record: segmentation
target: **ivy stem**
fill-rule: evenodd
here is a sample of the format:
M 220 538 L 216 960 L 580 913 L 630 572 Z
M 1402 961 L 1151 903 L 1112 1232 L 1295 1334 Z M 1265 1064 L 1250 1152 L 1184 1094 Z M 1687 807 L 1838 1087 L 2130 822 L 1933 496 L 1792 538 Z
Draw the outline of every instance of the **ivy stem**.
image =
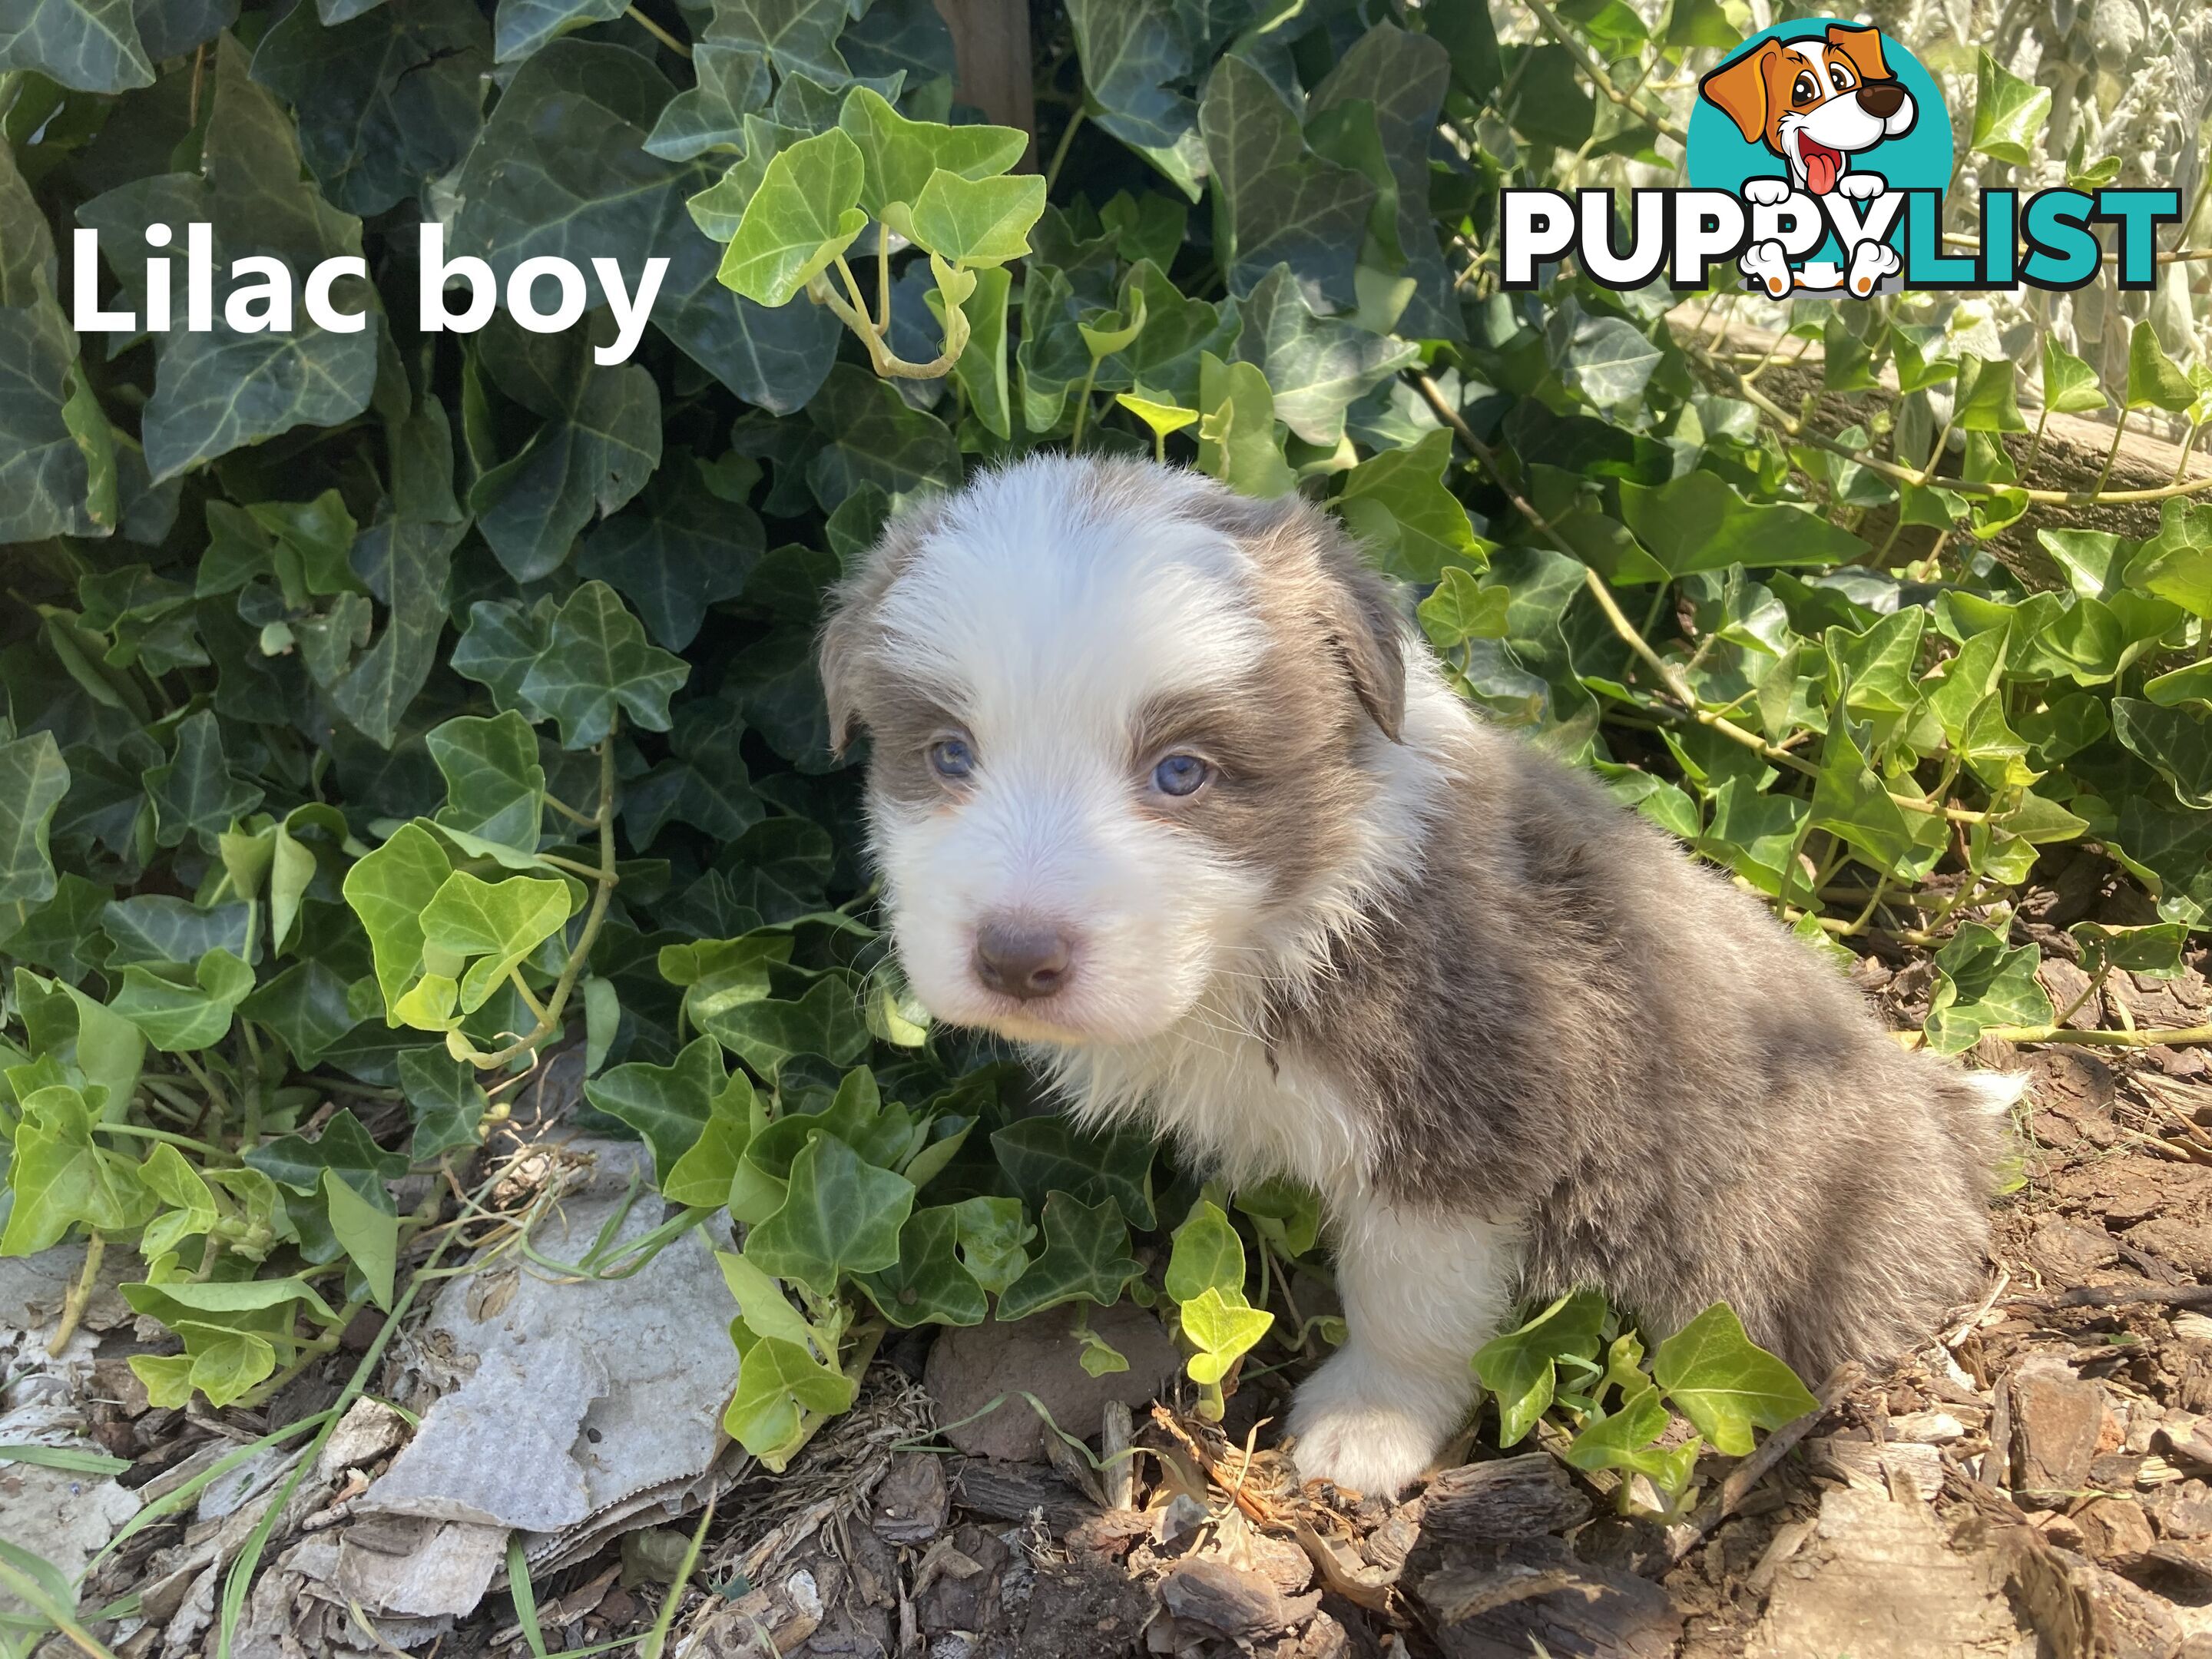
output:
M 2108 450 L 2092 493 L 2095 495 L 2101 493 L 2113 467 L 2126 430 L 2130 410 L 2124 406 L 2119 412 L 2112 444 Z
M 2183 443 L 2171 481 L 2179 483 L 2182 479 L 2202 428 L 2202 422 L 2192 422 Z
M 653 20 L 637 6 L 634 4 L 625 8 L 625 15 L 667 48 L 688 60 L 694 56 L 691 46 L 677 37 Z
M 89 1236 L 85 1260 L 77 1277 L 68 1291 L 56 1330 L 46 1348 L 50 1356 L 59 1356 L 76 1334 L 89 1301 L 104 1256 L 106 1242 L 105 1234 L 94 1229 Z
M 598 880 L 601 872 L 597 866 L 556 854 L 541 854 L 537 855 L 541 862 L 592 880 Z
M 220 1117 L 228 1117 L 229 1103 L 226 1091 L 214 1079 L 208 1071 L 192 1059 L 190 1054 L 179 1050 L 174 1057 L 200 1087 Z
M 122 1122 L 103 1122 L 93 1126 L 99 1132 L 171 1145 L 229 1163 L 234 1160 L 234 1154 L 209 1142 L 159 1128 Z
M 487 1055 L 461 1038 L 456 1052 L 482 1070 L 493 1070 L 534 1050 L 543 1041 L 560 1031 L 567 1002 L 584 968 L 604 922 L 617 879 L 614 829 L 617 788 L 615 744 L 620 725 L 617 715 L 599 745 L 600 783 L 598 807 L 592 822 L 599 832 L 600 861 L 593 875 L 597 884 L 584 924 L 557 981 L 539 1011 L 536 1027 L 505 1047 Z
M 542 797 L 545 805 L 577 824 L 588 827 L 596 827 L 596 817 L 571 806 L 549 793 Z
M 1587 76 L 1601 94 L 1677 143 L 1686 145 L 1687 134 L 1685 129 L 1634 94 L 1616 86 L 1607 71 L 1586 45 L 1574 36 L 1558 19 L 1545 0 L 1524 0 L 1542 29 L 1569 52 Z
M 2136 1028 L 2122 1030 L 2076 1030 L 2053 1025 L 1986 1028 L 1983 1034 L 2017 1043 L 2049 1043 L 2137 1048 L 2160 1045 L 2189 1045 L 2212 1042 L 2212 1024 L 2185 1028 Z
M 1048 196 L 1055 185 L 1058 176 L 1069 150 L 1073 137 L 1086 118 L 1087 109 L 1079 102 L 1064 129 L 1048 164 L 1045 174 L 1046 189 Z
M 1070 441 L 1071 453 L 1080 452 L 1099 360 L 1095 355 L 1091 359 L 1079 392 Z
M 2039 453 L 2051 408 L 2050 403 L 2046 400 L 2042 406 L 2031 442 L 2030 449 L 2021 465 L 2021 474 L 2024 477 L 2035 464 Z M 2179 475 L 2176 472 L 2177 482 Z

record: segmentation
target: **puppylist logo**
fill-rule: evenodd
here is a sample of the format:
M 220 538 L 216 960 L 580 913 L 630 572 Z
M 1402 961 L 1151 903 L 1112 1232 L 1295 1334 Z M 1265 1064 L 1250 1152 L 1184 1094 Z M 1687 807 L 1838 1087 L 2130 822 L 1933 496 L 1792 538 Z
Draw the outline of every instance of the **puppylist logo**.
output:
M 2027 197 L 2010 188 L 1981 193 L 1978 248 L 1947 246 L 1942 234 L 1944 192 L 1954 171 L 1953 131 L 1938 84 L 1908 50 L 1875 27 L 1819 18 L 1780 24 L 1754 35 L 1702 79 L 1686 137 L 1686 188 L 1632 190 L 1625 240 L 1612 190 L 1510 188 L 1501 193 L 1502 285 L 1510 291 L 1535 289 L 1540 265 L 1571 257 L 1591 280 L 1613 289 L 1638 289 L 1662 277 L 1677 292 L 1704 290 L 1712 263 L 1736 260 L 1746 285 L 1778 300 L 1796 294 L 1858 298 L 1901 291 L 2071 290 L 2093 281 L 2106 253 L 2094 226 L 2110 225 L 2120 287 L 2144 290 L 2155 285 L 2155 228 L 2181 217 L 2176 189 L 2046 189 Z

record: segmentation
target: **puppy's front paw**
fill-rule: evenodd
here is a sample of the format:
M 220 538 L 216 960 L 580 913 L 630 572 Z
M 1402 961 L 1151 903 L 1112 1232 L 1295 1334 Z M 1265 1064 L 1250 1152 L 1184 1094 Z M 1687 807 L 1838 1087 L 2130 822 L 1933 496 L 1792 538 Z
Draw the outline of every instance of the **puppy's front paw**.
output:
M 1380 1362 L 1351 1346 L 1326 1362 L 1297 1392 L 1290 1418 L 1293 1459 L 1303 1480 L 1322 1479 L 1363 1494 L 1393 1497 L 1427 1469 L 1466 1413 L 1474 1382 L 1406 1370 Z
M 1757 205 L 1778 205 L 1786 201 L 1793 190 L 1788 179 L 1766 177 L 1746 179 L 1741 193 L 1747 201 Z
M 1781 243 L 1777 240 L 1770 240 L 1754 245 L 1745 252 L 1739 262 L 1742 274 L 1763 283 L 1771 298 L 1779 299 L 1794 287 L 1795 279 Z
M 1848 198 L 1863 201 L 1881 194 L 1887 190 L 1886 179 L 1881 174 L 1870 172 L 1851 171 L 1845 173 L 1835 185 L 1836 191 Z
M 1848 280 L 1850 291 L 1858 297 L 1867 298 L 1883 277 L 1894 274 L 1902 269 L 1902 257 L 1895 247 L 1882 242 L 1862 242 L 1853 252 L 1849 265 Z

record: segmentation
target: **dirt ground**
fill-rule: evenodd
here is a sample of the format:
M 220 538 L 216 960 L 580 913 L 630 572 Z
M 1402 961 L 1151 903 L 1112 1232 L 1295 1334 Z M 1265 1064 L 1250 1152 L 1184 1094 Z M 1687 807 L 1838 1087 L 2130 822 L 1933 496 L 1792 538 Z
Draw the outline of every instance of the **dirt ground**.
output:
M 1670 1528 L 1622 1516 L 1613 1478 L 1571 1473 L 1545 1443 L 1503 1457 L 1486 1421 L 1462 1446 L 1464 1459 L 1397 1504 L 1297 1485 L 1274 1442 L 1296 1365 L 1246 1376 L 1219 1426 L 1199 1422 L 1152 1351 L 1124 1332 L 1133 1373 L 1058 1395 L 1060 1425 L 1089 1440 L 1087 1456 L 1040 1432 L 1018 1401 L 977 1422 L 954 1420 L 977 1390 L 1028 1387 L 1030 1357 L 988 1331 L 961 1334 L 933 1358 L 927 1334 L 888 1343 L 852 1413 L 832 1421 L 784 1474 L 750 1470 L 720 1494 L 665 1650 L 699 1659 L 921 1654 L 931 1659 L 1108 1659 L 1119 1655 L 1629 1656 L 1632 1659 L 2212 1659 L 2212 1071 L 2203 1051 L 2054 1047 L 1976 1059 L 2034 1073 L 2012 1188 L 1998 1202 L 1989 1293 L 1916 1356 L 1832 1380 L 1823 1414 L 1780 1432 L 1741 1464 L 1710 1457 L 1692 1519 Z M 470 1617 L 372 1620 L 344 1590 L 335 1553 L 384 1547 L 349 1508 L 409 1434 L 404 1419 L 366 1401 L 270 1527 L 233 1659 L 366 1652 L 526 1659 L 530 1644 L 501 1571 Z M 98 1626 L 121 1659 L 214 1659 L 217 1583 L 270 1505 L 243 1494 L 144 1528 L 94 1575 L 85 1606 L 134 1608 Z M 134 1466 L 119 1485 L 144 1498 L 209 1458 L 326 1404 L 351 1366 L 345 1354 L 256 1413 L 150 1409 L 124 1362 L 133 1339 L 127 1315 L 109 1316 L 79 1409 L 92 1439 Z M 533 1589 L 544 1648 L 557 1654 L 638 1637 L 653 1624 L 694 1522 L 675 1516 L 538 1578 Z M 2110 994 L 2138 1024 L 2202 1023 L 2212 994 L 2197 969 L 2179 981 L 2119 982 Z M 1859 975 L 1904 1029 L 1917 1021 L 1925 972 L 1869 958 Z M 35 1481 L 52 1473 L 0 1464 L 0 1515 Z

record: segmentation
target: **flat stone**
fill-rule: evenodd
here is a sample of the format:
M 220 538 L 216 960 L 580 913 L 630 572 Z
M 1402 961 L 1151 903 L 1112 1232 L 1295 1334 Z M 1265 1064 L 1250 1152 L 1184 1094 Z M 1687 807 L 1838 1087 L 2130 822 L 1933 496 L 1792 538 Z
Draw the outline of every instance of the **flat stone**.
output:
M 408 1438 L 409 1428 L 404 1418 L 379 1401 L 364 1397 L 356 1401 L 336 1427 L 318 1458 L 317 1473 L 321 1479 L 331 1480 L 348 1470 L 374 1463 L 398 1449 Z
M 335 1582 L 342 1593 L 376 1612 L 419 1617 L 466 1614 L 475 1609 L 505 1558 L 508 1528 L 449 1522 L 405 1522 L 395 1517 L 392 1531 L 356 1525 L 341 1540 Z M 405 1547 L 398 1551 L 370 1547 L 398 1542 Z
M 2156 1487 L 2144 1498 L 2145 1506 L 2164 1539 L 2181 1540 L 2212 1539 L 2212 1490 L 2201 1480 L 2191 1479 Z
M 2104 1565 L 2124 1571 L 2137 1564 L 2156 1542 L 2150 1521 L 2140 1504 L 2124 1498 L 2100 1498 L 2088 1503 L 2071 1516 L 2081 1535 L 2084 1551 Z
M 1020 1462 L 1038 1458 L 1042 1425 L 1022 1393 L 1035 1395 L 1063 1431 L 1085 1438 L 1098 1432 L 1105 1403 L 1117 1399 L 1135 1411 L 1151 1405 L 1181 1368 L 1180 1357 L 1157 1319 L 1143 1310 L 1124 1303 L 1110 1309 L 1090 1309 L 1090 1328 L 1128 1358 L 1128 1370 L 1093 1378 L 1082 1369 L 1073 1330 L 1073 1310 L 1063 1308 L 1006 1324 L 995 1321 L 944 1331 L 929 1352 L 923 1379 L 947 1441 L 968 1455 Z
M 2212 1279 L 2212 1228 L 2159 1215 L 2129 1228 L 2124 1236 L 2131 1245 L 2175 1266 L 2197 1280 Z

